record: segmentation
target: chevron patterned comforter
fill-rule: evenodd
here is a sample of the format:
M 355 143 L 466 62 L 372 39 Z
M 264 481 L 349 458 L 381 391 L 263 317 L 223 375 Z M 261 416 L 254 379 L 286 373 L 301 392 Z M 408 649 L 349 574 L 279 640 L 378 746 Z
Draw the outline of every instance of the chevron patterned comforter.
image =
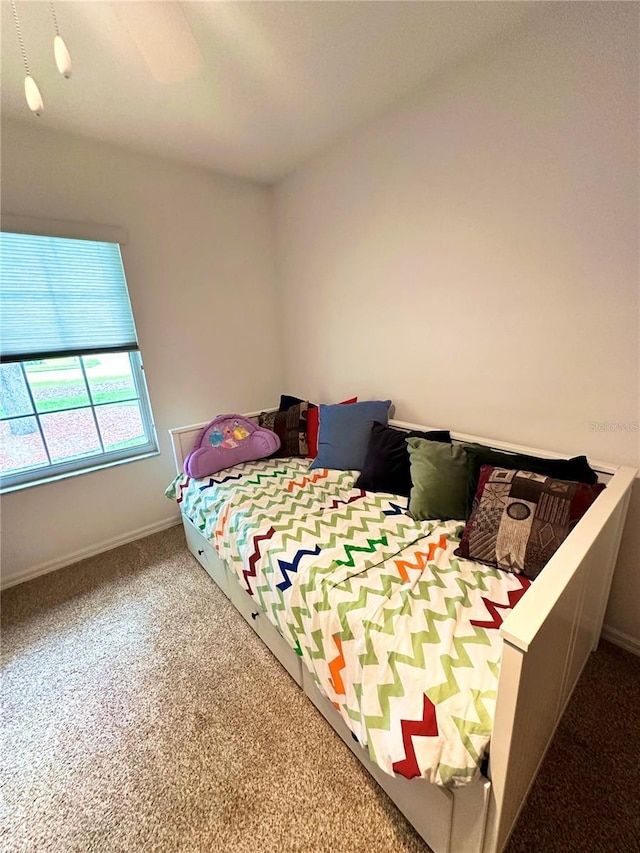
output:
M 387 494 L 365 492 L 354 487 L 354 472 L 308 468 L 308 459 L 270 459 L 241 465 L 200 481 L 180 474 L 166 491 L 210 542 L 304 663 L 323 694 L 327 696 L 374 762 L 389 774 L 425 778 L 440 785 L 459 786 L 475 778 L 490 741 L 502 644 L 498 631 L 503 618 L 527 590 L 528 580 L 452 556 L 463 528 L 460 522 L 416 522 L 405 514 L 406 499 Z

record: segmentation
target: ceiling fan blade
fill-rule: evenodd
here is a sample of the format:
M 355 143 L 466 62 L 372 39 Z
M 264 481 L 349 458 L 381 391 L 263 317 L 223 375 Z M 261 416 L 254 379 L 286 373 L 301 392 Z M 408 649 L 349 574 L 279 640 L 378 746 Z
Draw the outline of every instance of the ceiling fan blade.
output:
M 152 75 L 158 82 L 167 84 L 187 81 L 195 77 L 204 66 L 204 58 L 179 2 L 114 2 L 112 5 L 118 17 L 136 44 Z

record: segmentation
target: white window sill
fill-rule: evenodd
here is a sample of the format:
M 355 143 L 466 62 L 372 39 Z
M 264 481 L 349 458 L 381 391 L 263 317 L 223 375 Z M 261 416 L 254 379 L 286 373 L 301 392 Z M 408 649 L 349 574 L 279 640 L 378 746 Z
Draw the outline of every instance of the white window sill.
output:
M 151 451 L 147 451 L 138 455 L 102 463 L 97 462 L 95 465 L 71 471 L 45 476 L 19 484 L 5 486 L 0 482 L 0 494 L 7 494 L 25 489 L 48 484 L 51 483 L 113 467 L 149 459 L 160 455 L 160 451 L 158 449 Z

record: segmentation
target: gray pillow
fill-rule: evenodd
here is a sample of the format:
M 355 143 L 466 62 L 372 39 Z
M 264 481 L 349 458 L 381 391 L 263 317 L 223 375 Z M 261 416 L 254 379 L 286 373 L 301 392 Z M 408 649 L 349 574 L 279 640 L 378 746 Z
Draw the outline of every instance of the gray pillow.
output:
M 384 401 L 365 401 L 344 405 L 328 405 L 320 404 L 319 411 L 318 454 L 310 468 L 323 468 L 345 470 L 351 469 L 362 470 L 366 456 L 369 439 L 373 423 L 377 421 L 386 426 L 391 400 Z

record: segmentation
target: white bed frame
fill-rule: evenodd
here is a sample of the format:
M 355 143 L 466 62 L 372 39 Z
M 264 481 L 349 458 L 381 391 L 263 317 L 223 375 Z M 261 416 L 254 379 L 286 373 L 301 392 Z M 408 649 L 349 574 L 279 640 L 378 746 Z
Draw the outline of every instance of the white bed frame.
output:
M 320 693 L 297 656 L 220 559 L 212 546 L 183 514 L 183 523 L 189 549 L 363 764 L 435 853 L 500 853 L 505 846 L 573 690 L 592 651 L 597 647 L 636 469 L 590 461 L 607 486 L 501 626 L 504 644 L 487 776 L 461 788 L 449 791 L 425 781 L 390 777 L 371 762 L 328 700 Z M 170 430 L 178 473 L 205 423 Z M 560 459 L 559 454 L 453 432 L 453 440 L 476 442 L 496 448 Z M 400 428 L 428 430 L 432 427 L 391 420 L 390 425 Z

